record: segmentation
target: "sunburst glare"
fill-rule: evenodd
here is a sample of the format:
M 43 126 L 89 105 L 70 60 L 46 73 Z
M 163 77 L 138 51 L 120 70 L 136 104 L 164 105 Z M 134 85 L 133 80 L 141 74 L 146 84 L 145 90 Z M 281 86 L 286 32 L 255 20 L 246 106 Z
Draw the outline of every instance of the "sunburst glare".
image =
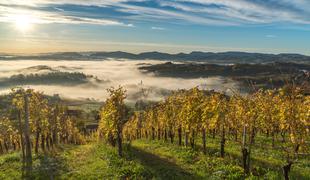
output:
M 29 15 L 23 14 L 20 14 L 13 16 L 13 20 L 15 24 L 16 29 L 22 32 L 26 32 L 32 29 L 33 27 L 33 17 Z

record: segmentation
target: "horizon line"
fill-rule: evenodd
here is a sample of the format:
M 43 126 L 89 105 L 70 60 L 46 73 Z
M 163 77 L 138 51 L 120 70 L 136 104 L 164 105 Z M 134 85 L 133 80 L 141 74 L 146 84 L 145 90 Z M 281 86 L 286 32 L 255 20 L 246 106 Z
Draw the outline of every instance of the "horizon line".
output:
M 4 52 L 0 52 L 0 55 L 20 55 L 18 56 L 27 55 L 40 55 L 47 54 L 66 53 L 94 53 L 101 52 L 106 53 L 117 52 L 121 52 L 130 54 L 137 55 L 145 53 L 159 53 L 172 55 L 185 54 L 190 54 L 195 52 L 206 53 L 216 53 L 214 54 L 223 53 L 240 53 L 257 54 L 276 55 L 286 54 L 287 55 L 296 55 L 309 56 L 310 58 L 310 54 L 290 52 L 284 52 L 276 53 L 268 52 L 248 51 L 205 51 L 195 50 L 187 52 L 181 51 L 179 51 L 175 53 L 160 51 L 155 50 L 151 51 L 132 52 L 128 51 L 117 50 L 113 51 L 95 50 L 88 50 L 84 51 L 50 51 L 34 53 L 27 53 L 23 52 L 17 53 Z

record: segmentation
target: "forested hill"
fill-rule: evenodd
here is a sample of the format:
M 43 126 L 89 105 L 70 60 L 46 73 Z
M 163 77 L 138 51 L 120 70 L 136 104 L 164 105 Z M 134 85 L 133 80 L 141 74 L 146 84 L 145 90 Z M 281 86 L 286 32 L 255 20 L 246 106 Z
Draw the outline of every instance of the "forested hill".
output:
M 30 60 L 90 60 L 97 60 L 111 58 L 124 59 L 137 60 L 154 59 L 152 60 L 191 61 L 221 62 L 224 63 L 254 63 L 273 62 L 277 61 L 284 62 L 310 62 L 310 56 L 303 55 L 299 54 L 269 54 L 259 53 L 237 52 L 221 52 L 217 53 L 211 52 L 204 52 L 196 51 L 189 53 L 181 53 L 173 54 L 158 52 L 147 52 L 136 54 L 126 52 L 118 51 L 113 52 L 70 52 L 50 53 L 31 55 L 22 55 L 0 54 L 0 60 L 15 60 L 19 59 Z
M 83 73 L 77 72 L 62 72 L 58 71 L 60 72 L 51 72 L 44 74 L 25 74 L 27 75 L 21 74 L 13 75 L 9 77 L 0 78 L 0 88 L 5 87 L 13 87 L 23 85 L 78 85 L 83 84 L 90 83 L 93 81 L 92 80 L 96 82 L 103 82 L 103 81 L 91 75 L 87 75 Z
M 156 76 L 163 77 L 169 77 L 192 78 L 206 77 L 219 76 L 228 77 L 240 82 L 247 87 L 251 83 L 260 88 L 268 88 L 281 87 L 289 83 L 299 84 L 307 89 L 310 89 L 310 65 L 306 64 L 289 63 L 281 62 L 270 63 L 260 64 L 244 64 L 224 65 L 200 63 L 175 63 L 169 62 L 153 65 L 145 65 L 138 68 L 145 73 L 151 73 Z
M 293 74 L 297 74 L 303 71 L 310 71 L 310 65 L 305 64 L 289 63 L 279 62 L 264 64 L 246 64 L 224 65 L 211 64 L 191 63 L 175 63 L 169 62 L 165 63 L 152 65 L 145 65 L 138 68 L 146 72 L 150 72 L 154 73 L 159 76 L 178 77 L 188 78 L 216 76 L 230 76 L 228 77 L 237 76 L 253 76 L 262 75 L 266 76 L 270 75 Z

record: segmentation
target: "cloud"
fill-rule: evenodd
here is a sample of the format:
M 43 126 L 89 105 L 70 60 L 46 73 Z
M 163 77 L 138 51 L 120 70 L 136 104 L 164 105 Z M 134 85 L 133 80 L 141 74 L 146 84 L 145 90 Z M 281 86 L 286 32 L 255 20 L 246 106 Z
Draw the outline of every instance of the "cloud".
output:
M 177 0 L 173 1 L 160 1 L 162 6 L 172 7 L 181 11 L 193 13 L 201 15 L 207 13 L 207 16 L 212 17 L 233 21 L 242 22 L 242 24 L 261 24 L 279 22 L 299 23 L 306 24 L 310 24 L 310 2 L 300 0 L 294 1 L 283 0 L 273 1 L 275 0 L 257 1 L 235 0 L 234 1 L 228 0 Z
M 148 21 L 163 22 L 178 23 L 176 24 L 192 23 L 206 25 L 236 25 L 236 23 L 222 20 L 220 19 L 214 19 L 193 14 L 189 14 L 176 11 L 170 11 L 170 10 L 151 7 L 146 7 L 123 4 L 120 7 L 117 11 L 131 14 L 133 15 L 129 17 L 130 20 L 141 21 Z
M 56 0 L 1 0 L 0 7 L 13 8 L 17 10 L 22 8 L 40 11 L 48 17 L 40 16 L 43 19 L 50 19 L 49 13 L 54 13 L 53 17 L 59 21 L 73 24 L 84 23 L 100 25 L 119 25 L 133 27 L 132 23 L 147 22 L 159 22 L 183 24 L 218 25 L 228 26 L 249 25 L 260 25 L 277 23 L 282 24 L 291 24 L 310 25 L 310 0 L 267 0 L 263 1 L 235 0 L 143 0 Z M 97 7 L 99 9 L 92 11 L 86 11 L 90 8 Z M 0 16 L 5 16 L 5 12 L 0 10 Z M 79 7 L 76 11 L 71 7 Z
M 276 38 L 278 36 L 274 35 L 266 35 L 267 38 Z
M 25 9 L 19 9 L 7 7 L 1 7 L 0 5 L 0 22 L 13 23 L 18 19 L 15 19 L 21 16 L 27 16 L 29 19 L 30 23 L 35 24 L 49 24 L 53 23 L 66 24 L 83 24 L 104 25 L 119 26 L 134 27 L 134 25 L 132 24 L 128 24 L 115 20 L 106 19 L 102 18 L 92 18 L 84 17 L 69 15 L 65 15 L 61 13 L 58 13 L 46 11 L 31 10 Z M 58 8 L 55 10 L 63 12 L 65 10 Z
M 55 7 L 54 9 L 59 11 L 64 12 L 64 10 L 60 8 Z
M 151 27 L 152 30 L 158 30 L 162 31 L 166 29 L 165 28 L 159 27 Z
M 12 5 L 31 6 L 49 5 L 52 4 L 62 4 L 81 5 L 89 6 L 98 5 L 113 5 L 124 2 L 131 2 L 129 1 L 136 2 L 140 2 L 144 0 L 86 0 L 88 1 L 82 0 L 56 0 L 58 1 L 52 0 L 2 0 L 0 3 L 0 4 L 7 5 Z

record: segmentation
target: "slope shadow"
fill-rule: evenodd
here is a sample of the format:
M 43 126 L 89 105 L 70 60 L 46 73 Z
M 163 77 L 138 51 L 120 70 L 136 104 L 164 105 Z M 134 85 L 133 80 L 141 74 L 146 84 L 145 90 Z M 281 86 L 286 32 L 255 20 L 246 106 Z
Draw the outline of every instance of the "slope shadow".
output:
M 129 150 L 131 157 L 141 162 L 141 164 L 149 169 L 153 174 L 156 178 L 161 179 L 167 180 L 194 179 L 201 179 L 203 178 L 199 176 L 191 173 L 167 159 L 163 158 L 135 147 L 130 147 L 130 150 Z
M 44 155 L 38 157 L 38 161 L 36 165 L 33 168 L 33 176 L 39 179 L 54 179 L 58 177 L 61 173 L 62 172 L 67 170 L 68 168 L 66 163 L 64 159 L 58 156 Z
M 66 148 L 60 146 L 56 148 L 58 149 L 53 149 L 53 150 L 49 152 L 45 152 L 34 157 L 34 160 L 32 174 L 32 178 L 30 179 L 51 179 L 51 180 L 55 179 L 59 179 L 60 175 L 65 172 L 69 171 L 69 167 L 67 163 L 66 158 L 60 155 L 65 151 L 69 151 L 73 150 L 77 148 L 77 146 L 66 146 Z

